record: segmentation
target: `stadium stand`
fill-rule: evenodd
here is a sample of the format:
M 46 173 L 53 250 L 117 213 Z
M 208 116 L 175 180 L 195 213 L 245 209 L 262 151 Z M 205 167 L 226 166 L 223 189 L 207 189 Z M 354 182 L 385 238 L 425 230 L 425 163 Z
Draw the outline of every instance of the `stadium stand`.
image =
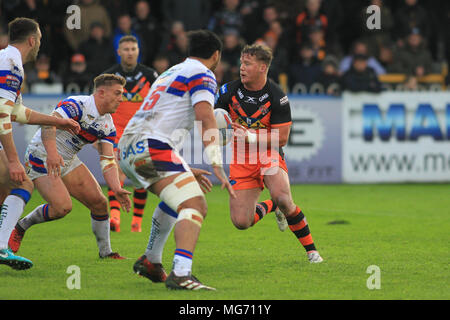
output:
M 112 0 L 0 0 L 0 48 L 7 47 L 7 23 L 18 16 L 34 18 L 40 23 L 43 34 L 41 51 L 48 59 L 50 80 L 41 81 L 37 88 L 48 87 L 51 93 L 62 85 L 65 91 L 69 88 L 72 94 L 77 86 L 70 86 L 65 79 L 70 70 L 73 54 L 81 54 L 86 58 L 87 69 L 83 72 L 93 77 L 98 74 L 102 63 L 110 64 L 114 57 L 114 43 L 124 34 L 133 33 L 142 41 L 141 60 L 148 65 L 155 65 L 166 57 L 170 63 L 164 63 L 161 71 L 184 59 L 185 33 L 195 28 L 205 28 L 216 32 L 227 42 L 224 59 L 217 71 L 219 81 L 224 82 L 234 79 L 238 76 L 235 50 L 239 49 L 243 44 L 255 42 L 266 43 L 274 52 L 274 61 L 269 75 L 289 93 L 326 94 L 339 94 L 342 90 L 342 76 L 350 68 L 354 53 L 363 53 L 369 56 L 368 66 L 374 68 L 383 90 L 447 90 L 450 49 L 448 25 L 450 8 L 449 1 L 400 0 L 341 1 L 331 0 L 202 0 L 189 1 L 189 7 L 184 0 L 177 1 L 135 0 L 126 1 Z M 66 11 L 69 5 L 78 5 L 81 13 L 81 30 L 70 30 L 65 26 L 69 15 Z M 367 16 L 366 9 L 370 5 L 380 6 L 381 29 L 369 30 L 366 25 Z M 313 54 L 311 61 L 307 60 L 308 77 L 298 73 L 305 69 L 305 62 L 300 53 L 300 48 L 311 47 Z M 38 61 L 33 65 L 26 66 L 26 73 L 31 75 L 38 74 L 44 63 Z M 326 69 L 323 63 L 330 55 L 340 69 L 335 73 L 328 62 Z M 353 15 L 355 19 L 344 18 Z M 41 70 L 40 75 L 48 74 Z

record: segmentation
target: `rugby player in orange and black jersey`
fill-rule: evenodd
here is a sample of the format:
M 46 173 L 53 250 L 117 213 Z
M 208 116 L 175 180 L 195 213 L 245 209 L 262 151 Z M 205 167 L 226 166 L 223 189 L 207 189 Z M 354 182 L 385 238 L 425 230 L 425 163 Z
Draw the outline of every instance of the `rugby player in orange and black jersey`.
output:
M 215 108 L 221 108 L 227 111 L 230 115 L 233 121 L 249 129 L 253 129 L 257 132 L 261 129 L 266 129 L 268 134 L 270 134 L 270 130 L 278 127 L 292 124 L 290 105 L 288 98 L 279 86 L 272 79 L 267 79 L 266 83 L 262 89 L 257 91 L 250 91 L 245 88 L 240 79 L 222 85 L 216 95 L 216 99 Z M 284 160 L 283 149 L 279 146 L 279 153 Z
M 123 100 L 115 113 L 111 114 L 116 130 L 115 147 L 120 139 L 126 126 L 130 120 L 139 109 L 149 91 L 151 86 L 158 76 L 157 72 L 153 69 L 138 63 L 139 49 L 137 40 L 134 36 L 128 35 L 120 38 L 118 52 L 121 59 L 120 63 L 103 72 L 119 75 L 126 79 L 126 83 L 123 93 Z M 141 224 L 147 197 L 147 191 L 144 189 L 135 189 L 133 195 L 133 217 L 131 227 L 131 232 L 141 232 Z M 110 221 L 111 231 L 120 232 L 120 206 L 110 189 L 108 192 L 110 207 Z M 119 170 L 121 183 L 125 182 L 125 175 Z
M 304 248 L 311 263 L 319 263 L 324 261 L 317 250 L 304 214 L 300 208 L 294 203 L 290 187 L 287 166 L 281 149 L 275 148 L 285 146 L 288 141 L 292 122 L 288 98 L 282 91 L 279 86 L 267 77 L 268 72 L 273 57 L 272 52 L 267 46 L 256 44 L 242 48 L 240 60 L 240 79 L 223 85 L 217 93 L 215 107 L 225 109 L 230 115 L 233 121 L 231 125 L 234 130 L 233 157 L 229 167 L 230 172 L 229 176 L 230 182 L 237 196 L 229 201 L 231 220 L 235 227 L 241 230 L 252 227 L 266 215 L 271 212 L 275 212 L 279 229 L 283 231 L 289 228 Z M 269 190 L 271 198 L 264 201 L 258 202 L 262 191 L 265 186 Z M 245 156 L 243 160 L 239 138 L 245 137 Z M 266 150 L 251 148 L 255 145 L 267 145 Z M 255 149 L 259 158 L 249 157 L 253 155 Z M 276 130 L 278 134 L 269 134 L 270 130 Z M 262 134 L 264 130 L 268 130 L 267 135 Z

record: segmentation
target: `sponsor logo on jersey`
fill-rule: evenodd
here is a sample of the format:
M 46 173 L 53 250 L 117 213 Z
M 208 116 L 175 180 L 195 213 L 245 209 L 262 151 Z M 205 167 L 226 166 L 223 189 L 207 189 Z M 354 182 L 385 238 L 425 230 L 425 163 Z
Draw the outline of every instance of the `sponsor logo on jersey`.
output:
M 238 118 L 237 119 L 238 123 L 249 128 L 254 129 L 259 129 L 266 128 L 266 126 L 259 120 L 254 118 L 246 117 L 245 120 L 240 117 Z
M 210 77 L 208 76 L 204 76 L 203 78 L 202 76 L 203 85 L 205 88 L 209 88 L 210 89 L 214 92 L 216 91 L 217 87 L 216 81 Z
M 70 101 L 65 101 L 64 104 L 65 107 L 68 112 L 70 113 L 71 117 L 75 118 L 75 117 L 79 116 L 78 111 L 79 113 L 77 105 L 74 102 Z
M 256 97 L 247 96 L 247 98 L 246 96 L 244 101 L 247 103 L 256 104 L 257 104 Z
M 240 89 L 239 90 L 238 88 L 237 93 L 240 99 L 243 99 L 244 97 L 244 95 Z
M 270 94 L 266 93 L 258 99 L 260 102 L 261 102 L 268 98 L 270 96 L 268 95 Z
M 133 78 L 136 80 L 138 80 L 142 77 L 143 73 L 141 72 L 140 72 Z
M 16 90 L 18 90 L 20 87 L 20 81 L 17 77 L 17 76 L 11 74 L 7 74 L 6 77 L 5 82 L 6 80 L 6 85 Z
M 221 94 L 225 94 L 226 93 L 228 89 L 227 88 L 227 84 L 224 84 L 221 88 L 220 90 Z
M 281 98 L 280 101 L 280 105 L 284 105 L 288 103 L 289 101 L 287 96 L 285 96 Z

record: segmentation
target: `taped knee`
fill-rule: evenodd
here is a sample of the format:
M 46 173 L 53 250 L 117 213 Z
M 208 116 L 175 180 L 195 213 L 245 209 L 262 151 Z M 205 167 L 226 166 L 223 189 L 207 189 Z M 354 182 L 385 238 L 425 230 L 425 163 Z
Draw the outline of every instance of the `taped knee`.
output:
M 190 208 L 185 208 L 187 209 L 182 209 L 179 213 L 177 218 L 176 223 L 183 220 L 187 220 L 192 222 L 200 227 L 202 226 L 203 218 L 203 216 L 198 210 Z

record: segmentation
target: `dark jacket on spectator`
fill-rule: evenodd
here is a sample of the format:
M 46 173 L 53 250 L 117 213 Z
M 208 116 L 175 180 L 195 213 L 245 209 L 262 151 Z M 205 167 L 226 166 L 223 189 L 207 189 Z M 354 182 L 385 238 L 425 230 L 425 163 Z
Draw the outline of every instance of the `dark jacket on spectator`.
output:
M 418 66 L 423 66 L 426 74 L 431 72 L 433 60 L 430 51 L 422 43 L 418 48 L 414 48 L 406 44 L 404 48 L 398 50 L 397 54 L 394 57 L 394 64 L 392 67 L 393 70 L 400 73 L 404 73 L 410 75 L 415 73 L 415 68 Z
M 90 73 L 94 75 L 98 75 L 111 66 L 115 61 L 114 49 L 112 43 L 108 39 L 104 38 L 102 42 L 97 42 L 94 38 L 90 38 L 86 41 L 80 45 L 80 52 L 85 56 L 87 64 L 87 69 Z
M 365 71 L 361 72 L 357 72 L 352 66 L 341 78 L 341 87 L 342 91 L 363 92 L 371 92 L 376 93 L 381 91 L 381 84 L 379 81 L 375 72 L 371 67 L 367 67 Z
M 307 63 L 303 62 L 299 62 L 292 65 L 289 70 L 288 76 L 289 86 L 291 90 L 293 89 L 296 84 L 300 83 L 304 85 L 309 92 L 311 86 L 317 79 L 321 72 L 321 64 L 314 60 Z
M 199 29 L 203 29 L 206 27 L 208 19 L 210 15 L 210 0 L 164 0 L 162 5 L 164 13 L 164 21 L 168 23 L 168 25 L 175 21 L 179 21 L 183 22 L 186 31 Z
M 94 77 L 88 72 L 76 73 L 71 71 L 68 72 L 66 77 L 63 78 L 64 91 L 65 93 L 78 94 L 84 93 L 85 94 L 89 94 L 89 90 L 91 85 L 91 82 Z

